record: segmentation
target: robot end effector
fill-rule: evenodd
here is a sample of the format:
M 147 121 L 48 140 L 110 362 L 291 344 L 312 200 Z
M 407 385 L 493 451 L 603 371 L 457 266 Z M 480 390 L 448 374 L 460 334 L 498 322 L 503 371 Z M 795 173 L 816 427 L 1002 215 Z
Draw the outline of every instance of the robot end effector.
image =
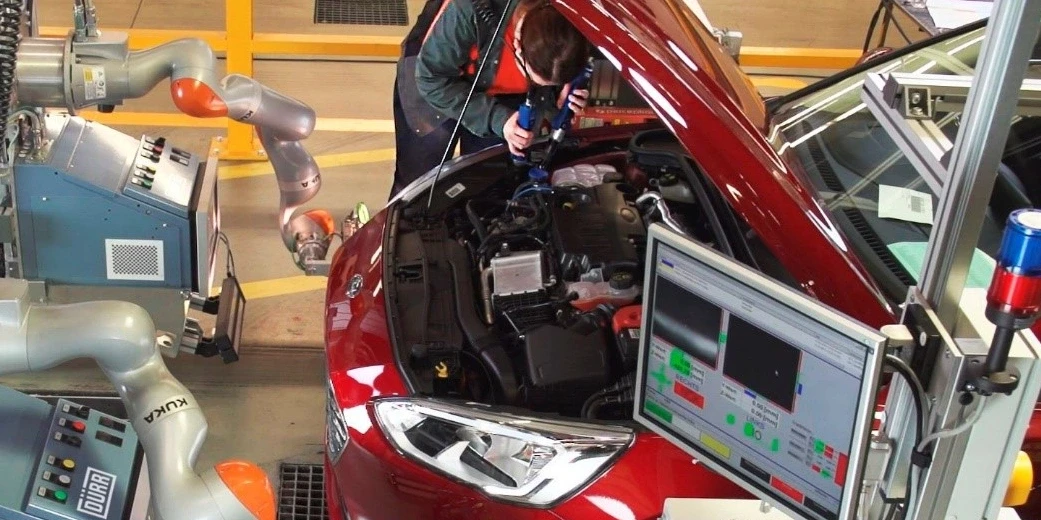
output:
M 314 210 L 294 216 L 295 210 L 315 197 L 321 186 L 321 177 L 317 164 L 300 142 L 314 132 L 316 113 L 306 104 L 281 94 L 246 76 L 232 74 L 219 81 L 216 74 L 216 57 L 206 42 L 198 39 L 181 39 L 140 51 L 129 51 L 127 34 L 106 32 L 86 37 L 72 33 L 67 38 L 25 38 L 20 43 L 16 62 L 15 91 L 18 103 L 23 106 L 64 108 L 73 113 L 88 106 L 97 106 L 102 110 L 110 109 L 126 100 L 144 96 L 165 79 L 170 79 L 170 94 L 178 109 L 188 115 L 201 118 L 227 117 L 255 127 L 267 156 L 273 165 L 280 193 L 279 227 L 286 247 L 297 256 L 300 267 L 324 260 L 335 231 L 332 217 L 326 211 Z

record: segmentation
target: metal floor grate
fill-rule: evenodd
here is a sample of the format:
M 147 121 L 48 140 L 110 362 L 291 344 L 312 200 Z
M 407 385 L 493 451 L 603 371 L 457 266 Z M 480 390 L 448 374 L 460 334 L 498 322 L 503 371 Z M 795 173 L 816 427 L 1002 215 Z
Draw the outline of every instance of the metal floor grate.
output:
M 406 0 L 315 0 L 314 24 L 343 24 L 389 26 L 405 26 L 409 23 Z
M 322 465 L 299 464 L 283 463 L 280 467 L 279 477 L 280 483 L 279 495 L 278 520 L 329 520 L 324 491 L 324 469 Z

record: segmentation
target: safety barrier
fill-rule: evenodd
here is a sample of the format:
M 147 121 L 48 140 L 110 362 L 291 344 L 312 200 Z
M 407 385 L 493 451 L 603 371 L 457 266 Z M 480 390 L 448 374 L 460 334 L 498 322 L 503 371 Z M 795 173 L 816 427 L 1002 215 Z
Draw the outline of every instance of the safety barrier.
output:
M 226 72 L 253 76 L 253 62 L 257 55 L 284 56 L 315 56 L 349 58 L 396 58 L 400 51 L 401 37 L 349 35 L 321 35 L 254 32 L 252 0 L 225 0 L 226 22 L 225 31 L 208 31 L 104 28 L 107 30 L 128 33 L 131 48 L 137 51 L 177 39 L 189 37 L 204 39 L 215 51 L 224 55 L 226 62 Z M 83 115 L 104 124 L 221 128 L 226 128 L 227 138 L 223 139 L 222 160 L 256 160 L 265 158 L 252 127 L 238 122 L 221 120 L 199 120 L 183 114 L 133 112 L 119 111 L 107 114 L 86 110 Z M 859 50 L 749 47 L 743 47 L 740 58 L 742 65 L 750 67 L 820 69 L 841 69 L 852 65 L 861 54 Z M 319 118 L 317 130 L 386 132 L 394 130 L 389 122 L 377 122 L 353 119 L 335 119 Z M 41 27 L 40 34 L 46 37 L 62 37 L 68 34 L 69 27 Z

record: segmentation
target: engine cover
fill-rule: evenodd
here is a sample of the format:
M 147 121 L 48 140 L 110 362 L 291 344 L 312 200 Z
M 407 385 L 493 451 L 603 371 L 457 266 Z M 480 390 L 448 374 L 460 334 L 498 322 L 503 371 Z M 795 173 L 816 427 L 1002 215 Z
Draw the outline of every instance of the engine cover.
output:
M 556 248 L 560 255 L 561 273 L 564 280 L 578 280 L 580 276 L 596 268 L 602 268 L 605 279 L 618 271 L 628 271 L 638 278 L 642 273 L 639 267 L 643 258 L 643 251 L 646 240 L 646 230 L 640 214 L 633 202 L 634 197 L 633 190 L 627 183 L 606 183 L 592 188 L 579 188 L 558 193 L 554 196 L 552 237 Z

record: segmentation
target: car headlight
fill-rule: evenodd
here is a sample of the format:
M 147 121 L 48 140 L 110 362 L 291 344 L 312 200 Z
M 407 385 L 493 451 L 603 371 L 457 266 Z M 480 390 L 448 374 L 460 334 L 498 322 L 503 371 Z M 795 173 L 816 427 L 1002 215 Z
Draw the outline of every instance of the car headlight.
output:
M 466 406 L 432 400 L 399 398 L 375 401 L 374 407 L 380 427 L 397 449 L 421 464 L 482 491 L 493 498 L 538 507 L 551 506 L 584 486 L 630 445 L 634 437 L 631 429 L 519 416 L 487 410 L 476 405 Z
M 349 439 L 344 418 L 335 396 L 331 381 L 327 381 L 326 414 L 327 414 L 326 423 L 327 430 L 326 435 L 327 456 L 332 463 L 336 463 L 346 446 Z

